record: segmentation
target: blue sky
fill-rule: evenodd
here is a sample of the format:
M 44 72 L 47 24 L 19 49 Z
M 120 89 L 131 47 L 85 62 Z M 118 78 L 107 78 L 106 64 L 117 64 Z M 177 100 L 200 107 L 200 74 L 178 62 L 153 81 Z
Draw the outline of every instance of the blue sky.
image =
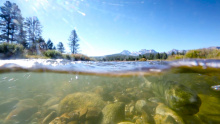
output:
M 68 39 L 71 31 L 75 28 L 80 38 L 80 52 L 90 56 L 97 56 L 118 53 L 125 49 L 131 51 L 138 51 L 141 49 L 153 49 L 159 52 L 165 52 L 175 48 L 181 50 L 195 49 L 213 46 L 220 46 L 220 0 L 10 0 L 18 5 L 22 12 L 23 17 L 37 16 L 43 26 L 42 36 L 46 41 L 50 38 L 56 45 L 61 41 L 65 44 L 66 52 L 69 52 L 68 43 Z M 6 0 L 0 0 L 0 5 L 4 4 Z

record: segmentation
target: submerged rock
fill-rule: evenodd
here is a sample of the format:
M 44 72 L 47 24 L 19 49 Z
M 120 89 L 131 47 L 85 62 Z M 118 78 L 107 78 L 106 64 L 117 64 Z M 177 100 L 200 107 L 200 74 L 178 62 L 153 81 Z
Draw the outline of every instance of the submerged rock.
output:
M 91 124 L 96 124 L 100 123 L 101 119 L 101 117 L 102 113 L 100 108 L 90 107 L 91 108 L 86 108 L 79 110 L 77 110 L 70 112 L 62 114 L 61 116 L 56 118 L 54 117 L 55 119 L 54 120 L 49 123 L 51 124 L 60 124 L 58 123 L 63 124 L 72 123 L 81 124 L 79 123 Z
M 133 101 L 132 103 L 128 104 L 126 104 L 125 109 L 125 118 L 128 119 L 132 119 L 135 113 L 135 109 Z
M 140 113 L 143 113 L 141 112 L 147 108 L 147 104 L 145 100 L 138 100 L 135 105 L 135 110 Z
M 79 124 L 79 122 L 77 121 L 72 121 L 70 122 L 66 123 L 68 124 Z
M 84 121 L 86 117 L 87 111 L 88 113 L 88 108 L 84 108 L 78 111 L 79 116 L 79 120 L 83 120 Z
M 88 109 L 88 110 L 86 114 L 86 123 L 89 124 L 95 124 L 100 123 L 100 121 L 102 113 L 101 109 L 93 107 L 89 108 Z
M 74 121 L 78 121 L 80 118 L 79 119 L 80 113 L 79 111 L 73 111 L 71 112 L 62 114 L 60 117 L 62 121 L 67 122 Z
M 42 124 L 47 124 L 55 118 L 56 118 L 57 114 L 55 111 L 53 111 L 43 119 Z
M 48 110 L 54 111 L 58 112 L 58 108 L 59 104 L 56 104 L 48 108 Z
M 119 123 L 117 124 L 134 124 L 136 123 L 128 122 L 121 122 Z
M 63 98 L 59 104 L 59 112 L 60 116 L 61 114 L 75 110 L 79 110 L 84 108 L 87 107 L 96 107 L 102 109 L 104 106 L 105 105 L 104 102 L 100 96 L 94 93 L 87 93 L 80 92 L 76 93 L 67 95 L 64 99 Z
M 38 122 L 39 124 L 39 120 L 42 116 L 40 111 L 39 111 L 35 113 L 29 118 L 31 124 L 33 123 L 37 123 Z M 45 117 L 44 115 L 43 117 Z
M 201 100 L 196 93 L 187 87 L 183 85 L 175 83 L 176 82 L 170 82 L 170 86 L 169 88 L 165 90 L 165 98 L 167 105 L 173 109 L 174 110 L 182 114 L 192 115 L 197 113 L 199 112 L 199 108 L 201 105 Z
M 98 86 L 93 89 L 92 90 L 93 92 L 97 94 L 102 95 L 104 91 L 104 88 L 100 86 Z
M 41 105 L 41 104 L 45 103 L 48 99 L 49 97 L 50 99 L 50 95 L 44 94 L 40 94 L 33 97 L 33 98 L 37 103 Z
M 182 117 L 185 123 L 186 124 L 205 124 L 202 120 L 198 115 L 199 114 L 194 114 L 196 115 L 187 115 Z M 208 123 L 208 122 L 207 121 L 207 123 Z
M 5 119 L 6 122 L 11 120 L 15 120 L 19 122 L 20 123 L 27 123 L 27 121 L 29 118 L 30 117 L 35 113 L 37 112 L 38 108 L 37 109 L 37 104 L 34 100 L 30 99 L 24 99 L 26 100 L 22 100 L 17 103 L 15 109 L 11 111 Z
M 59 103 L 60 98 L 58 97 L 52 97 L 48 99 L 43 105 L 44 107 L 48 107 Z
M 155 113 L 155 109 L 157 105 L 157 103 L 149 102 L 151 101 L 142 100 L 138 100 L 135 105 L 135 110 L 140 114 L 145 115 L 149 115 L 149 119 L 148 120 L 152 122 L 153 119 L 152 118 L 150 115 L 153 115 Z
M 123 95 L 119 94 L 119 95 L 114 96 L 115 101 L 120 102 L 129 103 L 131 100 L 131 98 L 125 95 Z
M 162 104 L 159 104 L 156 108 L 156 110 L 154 118 L 156 124 L 184 124 L 184 122 L 182 118 L 174 111 L 167 106 L 161 103 Z
M 63 114 L 59 117 L 57 117 L 48 124 L 66 124 L 73 121 L 78 123 L 79 122 L 79 118 L 80 114 L 78 111 L 74 111 L 66 113 Z
M 49 123 L 50 124 L 66 124 L 64 123 L 63 123 L 60 117 L 56 117 L 54 120 Z
M 153 118 L 147 113 L 148 112 L 142 111 L 141 120 L 145 123 L 143 124 L 147 124 L 150 123 L 148 124 L 154 123 L 154 122 Z
M 200 108 L 200 110 L 198 114 L 198 115 L 201 119 L 203 122 L 207 123 L 216 124 L 214 123 L 219 123 L 220 121 L 220 116 L 219 118 L 220 112 L 220 100 L 218 96 L 218 98 L 213 96 L 199 94 L 199 95 L 202 100 L 202 104 Z
M 117 103 L 109 104 L 104 107 L 102 111 L 103 115 L 102 124 L 109 124 L 121 122 L 125 120 L 125 104 L 120 102 Z
M 152 116 L 150 115 L 152 114 L 151 109 L 153 109 L 152 106 L 153 105 L 151 105 L 144 100 L 138 100 L 135 105 L 135 110 L 139 113 L 137 114 L 142 115 L 138 118 L 137 116 L 136 119 L 132 119 L 137 121 L 135 122 L 138 124 L 143 124 L 141 123 L 147 124 L 154 123 L 154 120 Z
M 155 95 L 159 96 L 163 98 L 164 98 L 165 104 L 177 112 L 182 114 L 191 115 L 195 114 L 199 112 L 199 108 L 201 105 L 201 100 L 197 94 L 194 91 L 187 87 L 183 85 L 176 82 L 171 81 L 167 81 L 163 82 L 164 81 L 154 82 L 150 82 L 146 80 L 147 86 L 151 88 Z
M 88 107 L 88 112 L 86 114 L 86 120 L 94 120 L 92 119 L 96 120 L 100 117 L 102 112 L 101 109 L 93 107 L 89 108 Z
M 156 97 L 152 97 L 147 100 L 153 103 L 159 103 L 163 102 L 160 98 Z
M 136 118 L 135 124 L 144 124 L 143 120 L 139 118 L 137 120 Z
M 19 102 L 19 100 L 15 98 L 11 99 L 8 99 L 8 100 L 1 103 L 0 104 L 0 112 L 2 113 L 12 110 L 15 105 Z
M 42 116 L 46 116 L 50 113 L 54 111 L 57 113 L 58 113 L 58 104 L 56 104 L 54 105 L 49 107 L 45 107 L 41 108 L 44 110 L 41 111 L 42 115 Z

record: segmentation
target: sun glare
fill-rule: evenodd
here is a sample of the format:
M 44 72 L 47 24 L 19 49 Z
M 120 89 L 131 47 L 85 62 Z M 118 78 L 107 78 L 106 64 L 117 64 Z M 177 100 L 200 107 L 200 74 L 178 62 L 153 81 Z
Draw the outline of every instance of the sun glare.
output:
M 80 10 L 80 5 L 81 5 L 85 4 L 83 2 L 85 1 L 81 0 L 56 0 L 56 4 L 59 6 L 61 6 L 66 10 L 70 12 L 76 12 L 81 15 L 85 16 L 86 14 Z

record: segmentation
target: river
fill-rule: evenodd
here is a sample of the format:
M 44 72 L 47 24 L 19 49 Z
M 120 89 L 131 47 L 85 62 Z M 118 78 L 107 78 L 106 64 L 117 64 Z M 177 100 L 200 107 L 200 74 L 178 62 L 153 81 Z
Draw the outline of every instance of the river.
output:
M 19 60 L 0 60 L 0 124 L 84 124 L 148 124 L 161 124 L 168 123 L 189 124 L 208 123 L 212 124 L 216 123 L 220 123 L 220 60 L 198 60 L 160 61 L 132 62 L 96 62 L 70 61 L 59 59 L 55 60 L 47 59 L 21 59 Z

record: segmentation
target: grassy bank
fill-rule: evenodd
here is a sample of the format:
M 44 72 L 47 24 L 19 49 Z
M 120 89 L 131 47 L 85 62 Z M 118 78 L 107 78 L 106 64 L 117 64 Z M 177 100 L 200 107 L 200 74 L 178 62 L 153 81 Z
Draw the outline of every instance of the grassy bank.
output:
M 34 52 L 30 50 L 24 49 L 24 47 L 23 46 L 19 44 L 1 43 L 0 46 L 0 59 L 64 59 L 78 61 L 90 61 L 91 59 L 89 57 L 82 54 L 64 54 L 58 51 L 54 50 L 39 50 Z
M 172 60 L 183 59 L 220 59 L 220 49 L 198 49 L 194 50 L 190 50 L 184 55 L 170 55 L 168 58 L 168 60 Z

